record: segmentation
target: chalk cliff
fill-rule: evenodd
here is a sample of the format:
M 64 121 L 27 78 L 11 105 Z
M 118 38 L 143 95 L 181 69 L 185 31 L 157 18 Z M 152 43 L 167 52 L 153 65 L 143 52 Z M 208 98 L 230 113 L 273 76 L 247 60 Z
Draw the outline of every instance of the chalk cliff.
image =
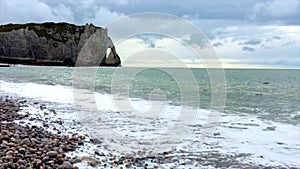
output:
M 9 24 L 0 26 L 0 63 L 18 64 L 41 65 L 64 66 L 121 66 L 121 61 L 117 53 L 113 43 L 108 34 L 107 29 L 95 26 L 91 24 L 87 24 L 84 26 L 78 26 L 67 23 L 58 23 L 46 22 L 48 23 Z

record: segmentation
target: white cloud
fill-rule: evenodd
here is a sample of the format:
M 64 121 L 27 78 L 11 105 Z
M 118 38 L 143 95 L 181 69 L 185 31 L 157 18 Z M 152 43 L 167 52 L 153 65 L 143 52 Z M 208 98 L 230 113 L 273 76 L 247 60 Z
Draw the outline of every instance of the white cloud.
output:
M 279 0 L 275 0 L 271 1 L 264 1 L 256 4 L 253 8 L 252 12 L 249 17 L 250 17 L 251 20 L 266 20 L 279 19 L 293 17 L 299 17 L 300 5 L 300 1 L 296 0 L 285 0 L 287 1 Z
M 0 9 L 0 21 L 2 24 L 7 23 L 18 23 L 35 22 L 39 22 L 52 21 L 56 20 L 56 18 L 52 13 L 50 7 L 45 4 L 37 0 L 24 1 L 20 1 L 2 0 L 0 2 L 1 11 Z
M 144 51 L 150 49 L 150 46 L 143 41 L 142 39 L 136 38 L 128 38 L 130 39 L 126 39 L 120 42 L 115 44 L 118 54 L 122 57 L 122 61 L 125 61 L 126 63 L 126 59 L 135 54 L 139 52 Z
M 177 66 L 182 67 L 202 67 L 205 59 L 205 63 L 211 65 L 216 63 L 216 58 L 210 56 L 210 54 L 214 53 L 213 48 L 205 49 L 198 51 L 201 56 L 196 55 L 192 48 L 196 46 L 189 46 L 182 41 L 178 41 L 178 39 L 174 39 L 170 37 L 163 37 L 150 34 L 141 36 L 139 35 L 121 41 L 116 44 L 117 51 L 122 57 L 123 61 L 122 66 L 140 66 L 142 62 L 144 66 L 150 67 L 148 66 L 159 65 L 165 67 L 173 67 Z
M 183 44 L 183 43 L 178 41 L 171 38 L 160 38 L 162 39 L 158 39 L 154 42 L 155 46 L 156 47 L 170 52 L 174 55 L 180 57 L 184 59 L 189 58 L 195 58 L 196 56 L 191 50 L 187 44 Z
M 222 46 L 218 46 L 215 50 L 217 51 L 219 57 L 222 61 L 222 64 L 226 67 L 235 65 L 239 67 L 243 67 L 242 66 L 251 68 L 258 67 L 262 68 L 264 64 L 267 67 L 274 67 L 281 68 L 279 67 L 293 68 L 300 67 L 300 52 L 299 48 L 300 44 L 300 26 L 266 26 L 244 25 L 238 26 L 231 26 L 227 28 L 225 27 L 216 28 L 213 32 L 215 38 L 211 40 L 212 44 L 218 43 L 222 43 Z M 250 42 L 254 44 L 254 39 L 259 39 L 260 43 L 255 43 L 256 45 L 249 46 L 249 43 L 244 42 Z M 251 50 L 253 52 L 248 52 Z
M 95 0 L 85 0 L 81 1 L 75 0 L 70 0 L 71 2 L 69 3 L 77 4 L 79 7 L 87 9 L 91 8 L 95 2 Z
M 55 20 L 58 21 L 62 21 L 69 22 L 73 23 L 75 21 L 74 14 L 71 8 L 66 6 L 63 4 L 59 4 L 59 5 L 53 8 L 52 11 L 52 12 L 55 16 Z
M 96 9 L 93 17 L 88 17 L 84 18 L 84 22 L 89 23 L 93 23 L 94 25 L 103 26 L 104 26 L 115 20 L 120 18 L 124 16 L 124 14 L 111 11 L 108 8 L 102 7 Z

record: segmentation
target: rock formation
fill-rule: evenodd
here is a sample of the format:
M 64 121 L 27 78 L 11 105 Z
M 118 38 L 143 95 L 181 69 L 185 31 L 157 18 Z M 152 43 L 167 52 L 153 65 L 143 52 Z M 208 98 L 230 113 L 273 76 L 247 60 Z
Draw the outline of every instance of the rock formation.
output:
M 112 41 L 109 37 L 106 29 L 89 24 L 82 26 L 78 26 L 67 23 L 56 23 L 49 22 L 40 24 L 35 23 L 21 24 L 16 24 L 0 25 L 0 63 L 18 64 L 41 65 L 64 66 L 120 66 L 121 62 Z

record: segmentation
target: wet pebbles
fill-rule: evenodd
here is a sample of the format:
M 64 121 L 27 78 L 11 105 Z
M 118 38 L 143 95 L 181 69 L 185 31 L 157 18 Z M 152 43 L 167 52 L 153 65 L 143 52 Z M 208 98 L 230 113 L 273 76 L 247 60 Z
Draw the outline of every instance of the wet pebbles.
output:
M 3 98 L 3 96 L 0 100 L 0 117 L 1 121 L 0 132 L 0 169 L 41 169 L 54 168 L 69 169 L 78 168 L 72 164 L 74 164 L 73 160 L 64 154 L 69 151 L 74 151 L 78 145 L 80 139 L 75 137 L 63 136 L 57 135 L 43 129 L 43 128 L 32 125 L 33 126 L 25 125 L 21 125 L 13 121 L 22 119 L 28 116 L 17 113 L 20 107 L 20 103 L 16 100 L 7 97 Z

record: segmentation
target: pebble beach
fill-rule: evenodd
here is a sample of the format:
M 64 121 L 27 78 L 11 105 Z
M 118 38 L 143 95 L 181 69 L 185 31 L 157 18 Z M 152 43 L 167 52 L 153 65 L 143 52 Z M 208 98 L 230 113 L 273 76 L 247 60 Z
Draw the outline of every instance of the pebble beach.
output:
M 80 145 L 82 138 L 75 136 L 70 137 L 58 135 L 45 130 L 48 126 L 47 122 L 43 123 L 44 128 L 35 125 L 30 123 L 26 124 L 22 119 L 27 119 L 31 121 L 37 120 L 28 115 L 20 114 L 18 112 L 22 106 L 25 106 L 22 101 L 7 97 L 2 97 L 0 103 L 1 125 L 1 132 L 0 139 L 1 143 L 0 148 L 1 149 L 0 156 L 0 168 L 3 169 L 9 168 L 14 169 L 24 169 L 28 168 L 37 169 L 55 168 L 74 169 L 79 168 L 74 163 L 73 159 L 65 155 L 66 152 L 73 151 Z M 15 120 L 20 120 L 19 123 Z
M 242 158 L 246 158 L 249 154 L 244 154 L 226 155 L 213 152 L 204 152 L 200 154 L 194 154 L 186 152 L 162 152 L 159 154 L 151 154 L 151 152 L 140 151 L 132 154 L 120 154 L 105 150 L 105 145 L 103 145 L 101 140 L 91 137 L 81 129 L 80 124 L 75 121 L 67 122 L 56 116 L 57 112 L 53 109 L 47 108 L 47 105 L 32 101 L 28 101 L 25 99 L 9 96 L 1 96 L 0 103 L 0 118 L 1 122 L 0 133 L 0 169 L 45 169 L 56 168 L 60 169 L 95 168 L 185 168 L 272 168 L 287 168 L 280 166 L 265 166 L 249 162 L 243 162 Z M 34 107 L 40 110 L 39 114 L 30 112 L 30 107 Z

